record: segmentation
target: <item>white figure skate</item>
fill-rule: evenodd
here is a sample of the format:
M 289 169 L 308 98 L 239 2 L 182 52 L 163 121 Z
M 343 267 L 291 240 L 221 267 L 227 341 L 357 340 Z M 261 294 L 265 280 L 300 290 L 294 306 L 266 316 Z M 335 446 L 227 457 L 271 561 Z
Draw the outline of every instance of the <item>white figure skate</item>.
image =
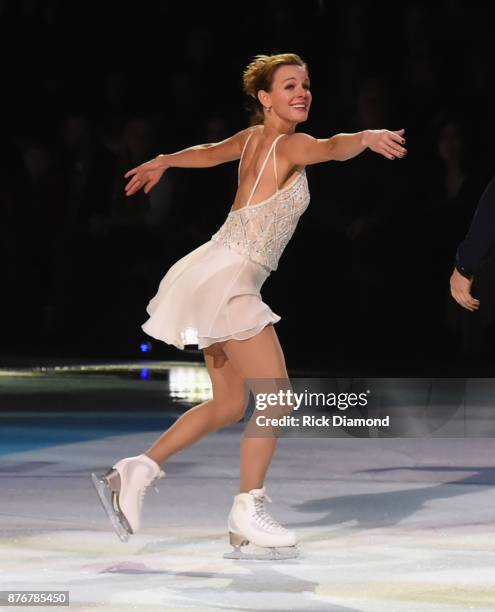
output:
M 149 486 L 153 484 L 156 480 L 165 476 L 166 472 L 154 461 L 145 454 L 122 459 L 106 472 L 98 476 L 92 472 L 91 477 L 101 502 L 109 518 L 114 529 L 121 541 L 127 542 L 130 534 L 134 534 L 140 529 L 143 500 Z
M 257 489 L 253 489 L 246 493 L 240 493 L 236 495 L 228 519 L 229 541 L 234 548 L 232 552 L 223 554 L 223 558 L 230 559 L 278 560 L 285 559 L 290 559 L 298 556 L 295 533 L 284 528 L 267 513 L 264 507 L 264 500 L 272 501 L 266 493 L 264 487 Z M 249 544 L 250 540 L 256 546 L 269 549 L 266 553 L 245 553 L 241 550 L 241 546 Z

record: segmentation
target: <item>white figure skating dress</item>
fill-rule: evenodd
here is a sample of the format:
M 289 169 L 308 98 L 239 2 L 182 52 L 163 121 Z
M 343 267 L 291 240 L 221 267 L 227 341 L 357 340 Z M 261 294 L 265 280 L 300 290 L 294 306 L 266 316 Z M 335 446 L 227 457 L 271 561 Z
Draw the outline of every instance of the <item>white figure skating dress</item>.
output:
M 280 256 L 293 234 L 299 219 L 308 206 L 310 198 L 305 169 L 298 171 L 295 179 L 282 189 L 278 188 L 275 151 L 276 142 L 285 134 L 279 134 L 271 145 L 245 206 L 235 210 L 231 209 L 224 223 L 211 238 L 171 266 L 161 281 L 156 294 L 147 305 L 148 319 L 141 327 L 150 336 L 182 349 L 191 344 L 202 349 L 216 342 L 232 339 L 246 339 L 259 333 L 267 324 L 278 322 L 281 318 L 263 302 L 260 292 L 262 285 L 271 272 L 277 269 Z M 249 204 L 272 151 L 277 191 L 272 196 L 254 205 Z M 250 133 L 242 150 L 238 170 L 238 184 L 242 158 L 248 142 L 254 132 Z

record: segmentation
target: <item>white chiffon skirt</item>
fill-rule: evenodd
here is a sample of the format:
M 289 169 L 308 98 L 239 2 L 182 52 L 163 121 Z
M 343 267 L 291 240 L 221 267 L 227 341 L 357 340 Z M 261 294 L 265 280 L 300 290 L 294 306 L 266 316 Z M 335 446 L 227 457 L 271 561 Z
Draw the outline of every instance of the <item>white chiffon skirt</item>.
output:
M 260 290 L 270 271 L 218 242 L 209 240 L 173 264 L 161 281 L 156 294 L 149 302 L 146 308 L 149 318 L 141 327 L 148 335 L 184 350 L 186 345 L 196 345 L 199 350 L 216 342 L 232 339 L 246 339 L 259 333 L 267 324 L 278 322 L 281 318 L 262 301 Z

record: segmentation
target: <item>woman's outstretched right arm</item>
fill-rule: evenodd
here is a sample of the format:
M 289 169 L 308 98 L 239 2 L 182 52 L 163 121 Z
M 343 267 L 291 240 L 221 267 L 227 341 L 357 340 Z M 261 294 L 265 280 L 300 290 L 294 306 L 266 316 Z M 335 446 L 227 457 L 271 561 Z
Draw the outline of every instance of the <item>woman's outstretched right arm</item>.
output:
M 243 143 L 247 133 L 251 128 L 247 128 L 238 132 L 225 140 L 215 143 L 195 145 L 171 154 L 160 154 L 155 158 L 128 171 L 123 177 L 127 178 L 132 177 L 125 188 L 126 195 L 131 195 L 144 186 L 144 192 L 148 193 L 160 179 L 164 172 L 170 167 L 193 168 L 202 168 L 211 167 L 240 158 Z
M 195 145 L 172 154 L 162 154 L 158 156 L 167 167 L 184 167 L 189 168 L 210 167 L 241 158 L 242 143 L 249 127 L 220 142 L 214 143 Z

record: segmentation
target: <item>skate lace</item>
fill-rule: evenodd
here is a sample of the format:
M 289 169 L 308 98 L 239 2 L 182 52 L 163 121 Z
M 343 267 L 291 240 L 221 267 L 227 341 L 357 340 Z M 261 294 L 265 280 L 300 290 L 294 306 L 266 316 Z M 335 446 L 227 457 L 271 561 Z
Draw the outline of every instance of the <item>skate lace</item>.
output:
M 153 486 L 154 490 L 158 493 L 159 491 L 158 487 L 155 485 L 156 481 L 164 476 L 165 476 L 165 472 L 161 469 L 160 471 L 156 477 L 139 489 L 139 497 L 140 503 L 143 503 L 143 501 L 149 487 Z
M 254 517 L 262 526 L 266 526 L 282 530 L 284 529 L 266 510 L 264 506 L 264 501 L 265 499 L 270 502 L 272 502 L 271 498 L 265 493 L 263 497 L 258 497 L 254 496 L 255 512 Z

